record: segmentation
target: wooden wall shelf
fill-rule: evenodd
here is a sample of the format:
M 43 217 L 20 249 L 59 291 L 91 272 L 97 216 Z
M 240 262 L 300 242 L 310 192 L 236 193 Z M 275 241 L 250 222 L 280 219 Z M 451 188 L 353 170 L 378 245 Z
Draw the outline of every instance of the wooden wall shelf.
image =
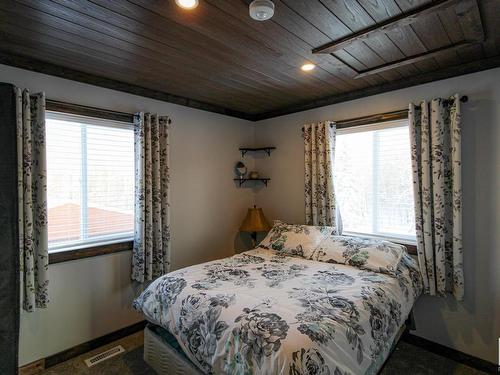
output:
M 262 151 L 266 153 L 269 157 L 271 156 L 271 152 L 277 148 L 273 146 L 267 146 L 265 147 L 240 147 L 239 150 L 241 153 L 242 157 L 244 157 L 246 153 L 251 152 L 260 152 Z M 270 180 L 270 178 L 234 178 L 234 181 L 236 181 L 239 183 L 239 187 L 242 187 L 243 184 L 248 181 L 257 181 L 262 183 L 267 187 Z
M 240 147 L 239 149 L 241 153 L 242 157 L 244 157 L 247 152 L 257 152 L 262 151 L 266 152 L 269 157 L 271 155 L 271 151 L 276 149 L 276 147 L 271 147 L 273 146 L 269 147 L 262 147 L 256 148 L 244 147 Z
M 233 180 L 239 182 L 239 187 L 241 187 L 245 182 L 250 181 L 259 181 L 263 183 L 267 188 L 268 182 L 269 180 L 270 182 L 270 178 L 236 178 Z

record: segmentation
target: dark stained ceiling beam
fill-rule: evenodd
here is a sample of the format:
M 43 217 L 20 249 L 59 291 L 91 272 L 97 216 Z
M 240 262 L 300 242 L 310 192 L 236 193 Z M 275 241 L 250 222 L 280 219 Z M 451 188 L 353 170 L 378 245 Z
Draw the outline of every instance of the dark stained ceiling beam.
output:
M 396 29 L 410 25 L 415 22 L 438 11 L 443 10 L 465 0 L 437 0 L 424 5 L 407 12 L 373 25 L 349 35 L 331 42 L 319 47 L 312 49 L 313 54 L 330 54 L 345 48 L 356 42 L 361 42 L 380 34 L 386 34 Z
M 379 73 L 388 70 L 394 69 L 405 65 L 410 64 L 427 59 L 449 52 L 457 50 L 462 48 L 467 47 L 479 42 L 479 41 L 463 41 L 449 46 L 447 46 L 412 56 L 411 56 L 372 68 L 359 71 L 359 74 L 354 77 L 356 79 L 362 78 L 366 76 Z

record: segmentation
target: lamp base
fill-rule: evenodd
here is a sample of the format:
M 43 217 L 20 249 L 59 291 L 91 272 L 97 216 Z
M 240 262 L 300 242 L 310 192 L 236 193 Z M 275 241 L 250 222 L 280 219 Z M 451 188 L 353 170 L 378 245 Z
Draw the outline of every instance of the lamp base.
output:
M 256 246 L 257 240 L 257 232 L 251 232 L 251 236 L 253 248 L 257 247 Z

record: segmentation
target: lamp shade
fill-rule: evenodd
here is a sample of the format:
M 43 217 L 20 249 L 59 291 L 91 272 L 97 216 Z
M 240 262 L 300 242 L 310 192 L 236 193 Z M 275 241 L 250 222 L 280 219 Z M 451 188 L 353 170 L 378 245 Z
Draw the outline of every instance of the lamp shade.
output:
M 262 208 L 257 208 L 255 205 L 253 208 L 249 208 L 246 216 L 243 222 L 240 227 L 240 231 L 247 232 L 256 232 L 267 231 L 271 229 L 271 227 L 267 221 L 263 213 Z

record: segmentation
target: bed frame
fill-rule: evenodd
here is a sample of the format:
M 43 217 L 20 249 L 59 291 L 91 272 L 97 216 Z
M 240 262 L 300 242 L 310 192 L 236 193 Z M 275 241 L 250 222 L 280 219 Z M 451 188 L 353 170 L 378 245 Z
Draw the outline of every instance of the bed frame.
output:
M 160 375 L 204 375 L 190 360 L 183 356 L 175 349 L 166 342 L 156 333 L 151 330 L 149 326 L 146 326 L 144 333 L 144 360 Z

